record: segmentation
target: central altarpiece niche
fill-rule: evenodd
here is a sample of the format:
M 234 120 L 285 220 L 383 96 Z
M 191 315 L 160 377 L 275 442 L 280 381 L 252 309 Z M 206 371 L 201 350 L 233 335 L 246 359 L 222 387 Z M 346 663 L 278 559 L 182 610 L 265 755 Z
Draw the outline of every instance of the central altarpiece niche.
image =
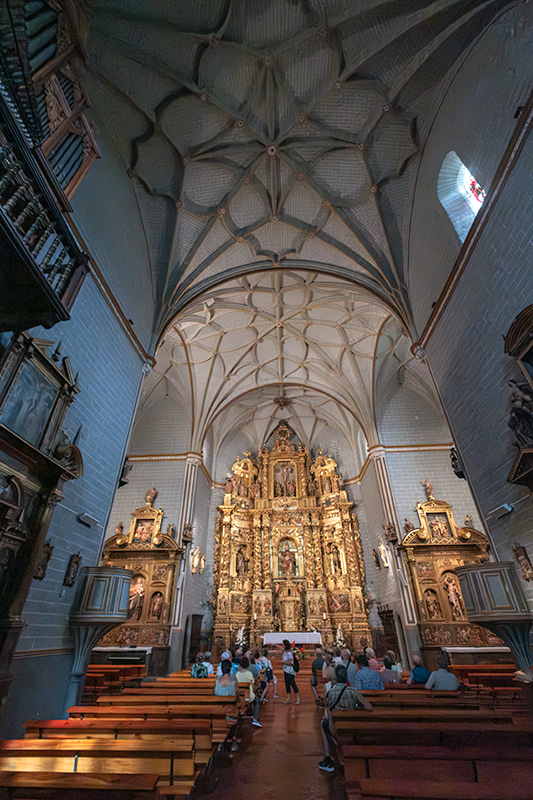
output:
M 352 502 L 348 501 L 342 476 L 337 473 L 337 464 L 331 456 L 325 457 L 321 450 L 313 464 L 307 446 L 293 444 L 294 431 L 283 421 L 274 431 L 275 441 L 270 451 L 266 448 L 260 450 L 255 464 L 248 452 L 233 465 L 215 527 L 215 586 L 216 594 L 214 635 L 228 645 L 234 643 L 239 630 L 243 628 L 247 641 L 260 645 L 262 633 L 273 631 L 320 631 L 326 640 L 339 633 L 346 642 L 352 645 L 362 637 L 369 637 L 367 606 L 364 590 L 365 574 L 357 519 Z

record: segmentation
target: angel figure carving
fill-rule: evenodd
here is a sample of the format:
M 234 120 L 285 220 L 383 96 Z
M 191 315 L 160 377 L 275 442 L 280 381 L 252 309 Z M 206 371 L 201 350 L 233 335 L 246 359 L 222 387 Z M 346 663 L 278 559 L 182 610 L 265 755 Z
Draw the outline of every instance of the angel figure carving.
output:
M 147 506 L 152 506 L 154 502 L 158 495 L 158 491 L 155 487 L 151 487 L 146 494 L 145 499 Z

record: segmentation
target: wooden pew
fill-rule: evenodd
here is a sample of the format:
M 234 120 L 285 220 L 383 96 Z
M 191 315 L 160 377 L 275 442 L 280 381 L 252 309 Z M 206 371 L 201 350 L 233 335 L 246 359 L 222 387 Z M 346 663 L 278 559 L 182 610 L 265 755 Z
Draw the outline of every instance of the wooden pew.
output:
M 394 746 L 348 746 L 341 746 L 340 754 L 344 765 L 345 780 L 349 783 L 368 778 L 383 780 L 409 780 L 486 781 L 499 780 L 503 774 L 514 780 L 519 780 L 526 769 L 531 773 L 530 765 L 533 754 L 533 749 L 525 747 L 508 748 L 502 747 L 466 747 L 462 748 L 422 747 L 404 745 Z
M 471 746 L 473 740 L 480 746 L 533 746 L 533 724 L 499 723 L 475 720 L 466 722 L 459 718 L 455 721 L 437 721 L 419 722 L 407 720 L 388 721 L 385 725 L 383 720 L 356 720 L 340 719 L 335 721 L 336 739 L 343 744 L 370 745 L 395 745 L 400 741 L 418 746 L 461 747 Z
M 0 771 L 59 772 L 131 774 L 137 773 L 157 774 L 162 778 L 167 779 L 171 785 L 176 781 L 186 780 L 191 788 L 194 778 L 193 737 L 177 739 L 160 738 L 149 741 L 126 739 L 34 739 L 6 740 L 0 743 Z
M 148 696 L 186 696 L 202 698 L 207 697 L 216 697 L 213 686 L 209 686 L 197 688 L 181 687 L 172 687 L 168 688 L 153 684 L 143 684 L 138 688 L 124 688 L 121 693 L 121 696 L 143 695 Z
M 31 798 L 31 800 L 49 800 L 54 797 L 63 800 L 156 800 L 158 775 L 148 774 L 123 775 L 80 773 L 31 772 L 0 772 L 0 800 L 10 800 L 14 798 Z
M 213 744 L 213 728 L 211 719 L 155 719 L 154 720 L 99 718 L 97 719 L 36 720 L 28 720 L 24 725 L 26 738 L 39 740 L 73 738 L 105 739 L 147 741 L 164 737 L 179 739 L 185 736 L 191 737 L 194 745 L 194 758 L 197 765 L 205 764 L 211 755 Z
M 533 782 L 529 780 L 517 785 L 503 781 L 496 783 L 481 782 L 483 783 L 459 781 L 454 782 L 423 780 L 414 781 L 402 780 L 382 780 L 362 779 L 354 785 L 349 787 L 348 796 L 349 800 L 363 800 L 368 797 L 377 800 L 403 800 L 407 798 L 419 800 L 530 800 L 533 795 Z
M 217 696 L 213 694 L 205 695 L 165 695 L 149 693 L 140 693 L 137 689 L 125 690 L 119 695 L 100 695 L 97 699 L 97 705 L 145 705 L 149 703 L 152 705 L 173 705 L 178 706 L 183 703 L 189 705 L 227 705 L 230 700 L 225 696 Z

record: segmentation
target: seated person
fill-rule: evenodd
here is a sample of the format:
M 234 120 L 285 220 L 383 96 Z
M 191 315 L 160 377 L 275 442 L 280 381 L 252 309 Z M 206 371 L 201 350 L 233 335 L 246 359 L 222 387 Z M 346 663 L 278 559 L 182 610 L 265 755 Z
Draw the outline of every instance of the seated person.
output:
M 356 665 L 351 658 L 351 653 L 349 649 L 345 648 L 341 650 L 342 664 L 346 667 L 347 671 L 347 681 L 350 686 L 354 685 L 358 669 Z
M 322 672 L 323 677 L 326 682 L 325 687 L 325 692 L 327 693 L 333 684 L 335 680 L 335 665 L 333 662 L 333 652 L 327 649 L 324 653 L 324 662 Z
M 331 712 L 335 709 L 342 709 L 347 710 L 361 708 L 372 711 L 372 705 L 352 687 L 347 686 L 347 670 L 343 664 L 337 664 L 335 668 L 335 682 L 329 691 L 326 697 L 327 704 L 321 726 L 325 758 L 319 764 L 319 769 L 328 772 L 332 772 L 336 769 L 331 754 L 330 742 L 334 735 L 334 725 Z
M 208 675 L 208 671 L 207 667 L 203 662 L 204 657 L 202 653 L 198 653 L 195 664 L 192 665 L 191 670 L 191 677 L 196 678 L 206 678 Z
M 403 668 L 401 662 L 397 658 L 395 651 L 391 650 L 387 650 L 386 654 L 392 662 L 392 669 L 397 672 L 398 672 L 400 681 L 402 676 Z
M 234 655 L 232 660 L 235 665 L 239 666 L 241 657 L 243 656 L 243 652 L 242 648 L 237 648 L 235 651 Z
M 448 659 L 446 655 L 442 653 L 436 657 L 437 670 L 432 671 L 425 685 L 425 689 L 433 689 L 439 691 L 456 691 L 459 687 L 459 683 L 456 677 L 453 673 L 448 672 Z
M 393 669 L 393 663 L 388 655 L 383 656 L 383 668 L 379 673 L 382 680 L 384 684 L 392 684 L 400 682 L 400 676 L 397 671 Z
M 235 673 L 237 669 L 237 665 L 232 663 L 232 656 L 231 652 L 227 650 L 222 653 L 220 662 L 218 665 L 216 674 L 219 678 L 222 674 L 222 664 L 224 660 L 229 660 L 232 664 L 232 674 L 236 674 Z
M 249 691 L 248 696 L 244 699 L 248 703 L 253 703 L 253 716 L 252 725 L 258 727 L 262 727 L 258 720 L 258 716 L 260 705 L 260 698 L 254 693 L 254 678 L 252 673 L 249 669 L 249 664 L 248 660 L 244 655 L 240 659 L 240 664 L 235 674 L 235 677 L 238 685 L 244 684 L 249 686 Z
M 236 679 L 232 672 L 232 662 L 228 659 L 226 659 L 221 662 L 221 676 L 217 677 L 214 690 L 214 694 L 220 696 L 236 696 Z
M 318 682 L 318 673 L 322 674 L 322 669 L 324 664 L 323 649 L 318 645 L 315 649 L 315 658 L 312 663 L 311 670 L 312 668 L 312 675 L 310 681 L 312 691 L 315 698 L 315 702 L 318 702 L 318 694 L 317 690 Z
M 356 656 L 356 662 L 359 667 L 359 670 L 355 678 L 354 685 L 355 689 L 382 690 L 385 688 L 379 673 L 375 670 L 369 668 L 369 663 L 366 655 L 362 654 Z
M 236 697 L 236 680 L 232 670 L 232 663 L 230 658 L 222 660 L 219 666 L 221 667 L 221 675 L 216 680 L 214 694 L 218 696 L 223 696 Z M 234 735 L 231 745 L 231 750 L 236 751 L 239 745 Z M 227 715 L 226 718 L 227 722 L 234 722 L 233 717 Z
M 207 669 L 208 675 L 209 676 L 214 675 L 214 668 L 212 662 L 211 664 L 211 659 L 212 655 L 210 651 L 206 651 L 204 654 L 203 662 Z
M 421 653 L 413 653 L 412 657 L 413 667 L 407 682 L 408 685 L 419 684 L 426 684 L 430 676 L 430 672 L 423 664 Z
M 379 671 L 380 667 L 379 663 L 376 657 L 375 651 L 370 647 L 365 647 L 365 654 L 368 660 L 368 664 L 369 668 L 374 670 Z

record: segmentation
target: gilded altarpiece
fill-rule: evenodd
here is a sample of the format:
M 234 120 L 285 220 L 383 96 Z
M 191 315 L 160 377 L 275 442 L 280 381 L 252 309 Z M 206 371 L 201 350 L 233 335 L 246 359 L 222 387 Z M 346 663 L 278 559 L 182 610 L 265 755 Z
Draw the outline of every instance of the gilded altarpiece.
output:
M 417 604 L 420 634 L 425 650 L 437 650 L 444 646 L 476 647 L 501 645 L 502 641 L 489 631 L 468 621 L 459 582 L 454 570 L 459 566 L 480 563 L 488 559 L 489 541 L 484 534 L 470 527 L 460 527 L 455 524 L 451 506 L 446 502 L 432 498 L 416 506 L 419 519 L 419 527 L 410 531 L 400 546 L 406 561 L 410 581 Z
M 357 520 L 352 502 L 348 501 L 342 478 L 337 472 L 337 462 L 320 452 L 313 462 L 306 446 L 292 443 L 294 432 L 286 423 L 280 423 L 274 433 L 275 439 L 272 449 L 262 448 L 255 463 L 248 452 L 233 465 L 215 528 L 215 637 L 233 643 L 241 627 L 252 643 L 259 645 L 264 632 L 318 630 L 328 640 L 340 626 L 346 641 L 356 641 L 369 633 L 366 599 L 364 592 L 364 568 Z
M 163 511 L 152 506 L 157 493 L 153 488 L 146 494 L 146 506 L 135 508 L 128 533 L 124 531 L 122 523 L 118 524 L 114 535 L 105 543 L 102 565 L 120 567 L 133 570 L 129 599 L 129 615 L 128 622 L 114 629 L 99 642 L 100 646 L 128 647 L 135 646 L 165 647 L 169 644 L 172 603 L 182 550 L 177 544 L 173 536 L 174 528 L 169 524 L 166 534 L 161 531 Z

